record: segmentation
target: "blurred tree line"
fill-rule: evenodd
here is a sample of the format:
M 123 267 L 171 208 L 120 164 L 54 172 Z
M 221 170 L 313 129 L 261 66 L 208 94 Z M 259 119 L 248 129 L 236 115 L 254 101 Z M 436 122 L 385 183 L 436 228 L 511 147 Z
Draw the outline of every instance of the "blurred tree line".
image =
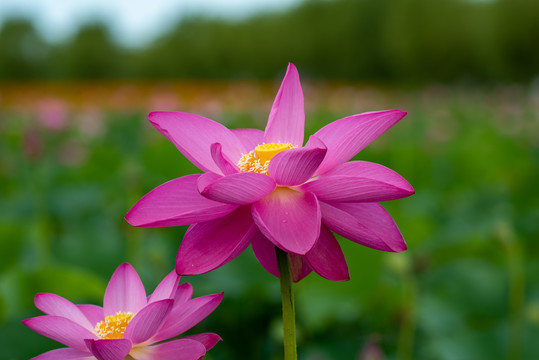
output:
M 345 0 L 325 1 L 306 1 L 285 12 L 264 13 L 239 21 L 199 16 L 182 19 L 176 26 L 150 44 L 137 48 L 125 48 L 115 41 L 106 25 L 99 23 L 84 24 L 73 37 L 60 44 L 47 43 L 28 20 L 7 20 L 0 30 L 0 79 L 85 79 L 110 78 L 269 78 L 282 71 L 289 60 L 300 66 L 303 73 L 313 77 L 378 81 L 426 82 L 431 81 L 453 82 L 458 81 L 498 82 L 529 81 L 539 74 L 539 0 Z

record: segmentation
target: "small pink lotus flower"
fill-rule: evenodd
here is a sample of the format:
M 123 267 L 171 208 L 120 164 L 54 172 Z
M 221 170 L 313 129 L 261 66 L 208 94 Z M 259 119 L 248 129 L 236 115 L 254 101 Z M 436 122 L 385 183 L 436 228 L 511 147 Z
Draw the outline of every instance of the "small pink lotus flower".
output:
M 332 231 L 360 244 L 379 250 L 398 252 L 406 250 L 404 239 L 391 217 L 378 202 L 406 197 L 414 193 L 412 186 L 397 173 L 381 165 L 364 161 L 348 161 L 362 149 L 406 115 L 403 111 L 395 110 L 372 112 L 349 116 L 329 124 L 314 134 L 304 146 L 304 100 L 298 73 L 294 65 L 289 64 L 287 72 L 273 104 L 265 131 L 253 129 L 229 129 L 207 118 L 183 112 L 154 112 L 149 114 L 149 121 L 204 173 L 177 178 L 159 186 L 144 196 L 125 216 L 130 225 L 150 227 L 193 224 L 186 233 L 178 252 L 176 267 L 179 274 L 198 274 L 208 272 L 232 260 L 251 244 L 257 258 L 267 271 L 278 276 L 275 246 L 290 254 L 293 280 L 298 281 L 312 271 L 330 280 L 346 280 L 350 278 L 343 253 Z
M 151 295 L 147 297 L 142 283 L 138 275 L 131 265 L 126 263 L 119 266 L 109 282 L 104 297 L 103 308 L 93 305 L 76 305 L 58 295 L 47 293 L 36 294 L 35 305 L 47 315 L 27 319 L 22 322 L 31 329 L 69 347 L 50 351 L 33 358 L 41 360 L 69 360 L 82 359 L 121 360 L 128 357 L 138 360 L 165 360 L 169 359 L 198 360 L 221 339 L 217 334 L 207 333 L 188 336 L 166 342 L 161 341 L 177 336 L 195 325 L 212 312 L 219 304 L 222 298 L 222 293 L 191 299 L 193 290 L 190 284 L 185 283 L 178 285 L 179 277 L 174 271 L 164 278 Z

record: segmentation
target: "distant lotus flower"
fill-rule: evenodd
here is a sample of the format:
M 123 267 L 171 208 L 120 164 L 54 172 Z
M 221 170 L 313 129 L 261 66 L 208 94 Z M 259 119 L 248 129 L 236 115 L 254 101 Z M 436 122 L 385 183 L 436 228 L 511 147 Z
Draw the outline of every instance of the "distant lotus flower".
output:
M 147 296 L 142 283 L 136 271 L 128 264 L 122 264 L 117 269 L 109 282 L 104 297 L 103 308 L 93 305 L 76 305 L 58 295 L 46 293 L 36 294 L 35 305 L 47 315 L 27 319 L 22 322 L 31 329 L 69 347 L 50 351 L 33 358 L 41 360 L 97 359 L 102 360 L 120 360 L 128 357 L 138 360 L 165 360 L 169 359 L 196 360 L 200 359 L 221 339 L 217 334 L 209 333 L 188 336 L 166 342 L 161 341 L 177 336 L 195 325 L 212 312 L 219 304 L 223 294 L 217 294 L 191 299 L 193 289 L 189 283 L 178 285 L 179 277 L 174 271 L 164 278 L 151 295 Z
M 64 130 L 67 126 L 68 109 L 67 105 L 64 101 L 57 99 L 46 98 L 38 103 L 37 115 L 40 122 L 43 127 L 50 130 L 55 131 L 60 131 Z
M 290 64 L 273 104 L 265 131 L 253 129 L 229 129 L 207 118 L 183 112 L 154 112 L 149 115 L 150 122 L 204 173 L 177 178 L 161 185 L 144 196 L 126 215 L 126 220 L 133 226 L 155 227 L 193 224 L 186 233 L 178 252 L 176 267 L 179 274 L 198 274 L 208 272 L 232 260 L 251 244 L 257 258 L 267 271 L 278 276 L 275 246 L 289 253 L 294 281 L 298 281 L 313 270 L 329 280 L 348 280 L 349 276 L 343 253 L 332 231 L 360 244 L 379 250 L 397 252 L 406 250 L 406 245 L 400 232 L 391 217 L 378 202 L 406 197 L 414 193 L 412 186 L 397 173 L 381 165 L 364 161 L 349 161 L 353 156 L 406 115 L 402 110 L 372 112 L 349 116 L 329 124 L 314 134 L 304 147 L 304 100 L 298 73 L 294 65 Z
M 385 358 L 384 354 L 379 344 L 379 340 L 378 340 L 377 336 L 371 336 L 367 341 L 360 351 L 357 356 L 357 360 L 384 360 Z

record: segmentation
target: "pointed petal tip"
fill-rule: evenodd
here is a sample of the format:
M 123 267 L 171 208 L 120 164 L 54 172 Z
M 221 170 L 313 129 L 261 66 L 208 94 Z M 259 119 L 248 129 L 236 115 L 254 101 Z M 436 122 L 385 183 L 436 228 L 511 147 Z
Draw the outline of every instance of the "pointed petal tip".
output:
M 287 74 L 289 71 L 293 71 L 297 73 L 298 73 L 297 67 L 291 62 L 288 62 L 287 69 Z
M 118 266 L 116 271 L 120 270 L 120 269 L 124 270 L 122 269 L 127 269 L 132 270 L 136 272 L 136 271 L 130 263 L 125 262 L 123 263 Z
M 136 227 L 152 227 L 152 224 L 147 221 L 144 221 L 137 216 L 134 211 L 133 211 L 136 206 L 135 206 L 127 212 L 123 219 L 131 226 Z M 161 226 L 164 227 L 165 225 Z
M 34 297 L 34 304 L 36 304 L 40 298 L 46 295 L 48 293 L 36 293 L 36 295 Z
M 408 197 L 415 194 L 416 192 L 415 190 L 409 182 L 405 179 L 401 177 L 402 179 L 401 188 L 403 191 L 402 197 L 399 198 L 401 198 Z
M 165 112 L 161 111 L 152 111 L 154 112 L 150 112 L 147 116 L 147 119 L 155 126 L 157 123 L 157 117 Z
M 403 242 L 400 244 L 391 248 L 395 253 L 399 253 L 407 251 L 407 246 L 406 241 L 405 243 L 403 239 Z
M 152 122 L 154 122 L 153 120 L 160 115 L 168 113 L 174 113 L 171 111 L 153 111 L 149 113 L 148 114 L 147 118 Z
M 324 278 L 327 280 L 332 281 L 340 282 L 349 281 L 350 279 L 350 275 L 348 271 L 346 274 L 342 274 L 339 276 L 334 276 L 330 278 L 322 276 Z
M 135 206 L 129 210 L 124 217 L 125 221 L 130 225 L 136 227 L 142 227 L 143 225 L 143 223 L 139 221 L 136 220 L 133 215 L 134 210 Z
M 392 113 L 397 114 L 400 116 L 394 120 L 394 124 L 398 122 L 408 114 L 408 112 L 400 109 L 392 109 L 390 110 L 385 110 L 369 112 L 365 113 L 367 114 L 377 114 L 375 113 L 382 114 L 390 114 Z

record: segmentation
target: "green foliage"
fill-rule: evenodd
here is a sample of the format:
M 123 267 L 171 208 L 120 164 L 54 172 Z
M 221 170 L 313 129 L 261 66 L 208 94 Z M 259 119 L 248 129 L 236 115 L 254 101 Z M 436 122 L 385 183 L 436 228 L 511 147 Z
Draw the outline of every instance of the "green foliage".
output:
M 27 21 L 6 22 L 0 32 L 0 79 L 41 78 L 211 78 L 272 78 L 291 60 L 311 77 L 418 83 L 434 81 L 451 82 L 526 82 L 538 75 L 539 48 L 536 44 L 539 33 L 539 2 L 532 0 L 341 0 L 329 1 L 316 0 L 303 2 L 288 11 L 261 14 L 241 20 L 230 20 L 200 16 L 184 18 L 174 27 L 151 43 L 135 49 L 126 49 L 116 44 L 104 24 L 86 24 L 70 39 L 59 45 L 46 44 Z

